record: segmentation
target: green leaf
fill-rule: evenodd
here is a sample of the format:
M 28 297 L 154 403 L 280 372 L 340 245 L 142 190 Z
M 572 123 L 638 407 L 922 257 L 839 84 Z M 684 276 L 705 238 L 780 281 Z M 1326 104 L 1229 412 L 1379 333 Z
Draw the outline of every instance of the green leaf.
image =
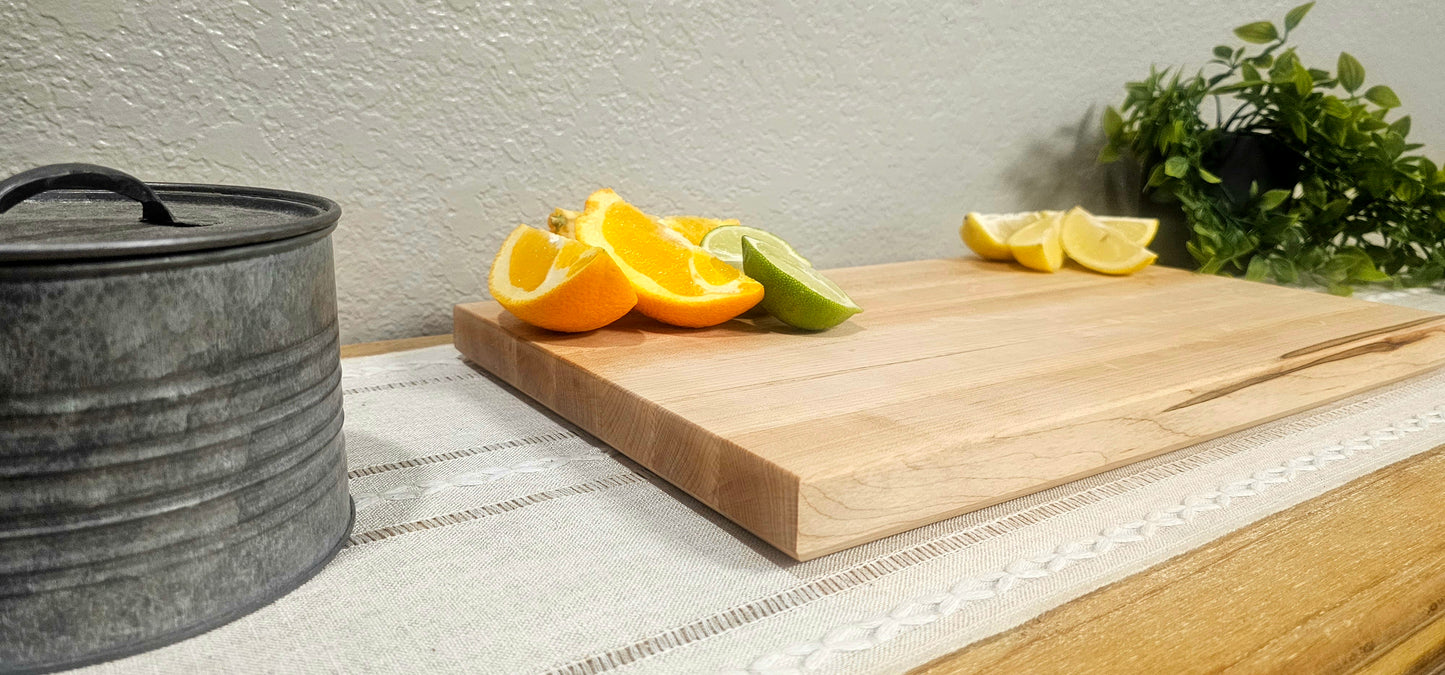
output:
M 1363 83 L 1365 79 L 1365 69 L 1356 58 L 1345 52 L 1341 52 L 1337 62 L 1337 69 L 1341 86 L 1351 93 L 1355 92 Z
M 1256 255 L 1251 257 L 1250 261 L 1246 270 L 1245 279 L 1253 281 L 1262 281 L 1269 275 L 1269 262 L 1264 256 Z
M 1189 166 L 1188 159 L 1182 156 L 1175 155 L 1168 158 L 1164 165 L 1164 171 L 1166 175 L 1176 178 L 1183 178 L 1187 173 Z
M 1407 137 L 1411 127 L 1411 117 L 1407 115 L 1397 120 L 1388 127 L 1402 138 Z
M 1228 93 L 1238 91 L 1255 87 L 1267 85 L 1268 82 L 1261 80 L 1250 80 L 1246 80 L 1218 87 L 1209 93 Z
M 1289 122 L 1292 131 L 1299 141 L 1306 142 L 1308 137 L 1307 124 L 1300 115 L 1297 114 L 1290 117 Z
M 1296 62 L 1293 70 L 1292 77 L 1297 93 L 1302 97 L 1308 95 L 1312 89 L 1314 80 L 1307 68 Z
M 1298 280 L 1298 274 L 1294 265 L 1290 260 L 1282 258 L 1275 258 L 1270 261 L 1271 269 L 1276 280 L 1283 283 L 1292 283 Z
M 1293 30 L 1305 17 L 1314 5 L 1314 2 L 1309 2 L 1295 7 L 1288 12 L 1285 18 L 1284 23 L 1286 32 Z
M 1231 60 L 1233 56 L 1233 49 L 1227 46 L 1221 45 L 1213 48 L 1213 55 L 1218 58 L 1227 61 Z
M 1279 36 L 1277 29 L 1270 21 L 1260 21 L 1241 26 L 1234 29 L 1235 35 L 1244 41 L 1256 44 L 1265 44 L 1276 40 Z
M 1378 85 L 1371 88 L 1365 92 L 1365 97 L 1372 102 L 1386 109 L 1398 107 L 1402 104 L 1395 92 L 1389 87 L 1384 85 Z
M 1280 189 L 1276 189 L 1265 192 L 1259 199 L 1259 205 L 1262 210 L 1271 210 L 1277 207 L 1290 197 L 1291 191 Z
M 1255 66 L 1249 63 L 1245 63 L 1241 65 L 1241 76 L 1244 81 L 1258 81 L 1262 80 L 1261 74 Z
M 1388 132 L 1381 135 L 1380 146 L 1392 160 L 1400 156 L 1404 151 L 1404 138 L 1393 132 Z
M 1103 130 L 1106 136 L 1111 140 L 1117 137 L 1123 125 L 1123 120 L 1117 110 L 1112 106 L 1107 106 L 1103 114 L 1102 119 Z
M 1159 164 L 1154 167 L 1146 184 L 1146 187 L 1156 187 L 1163 184 L 1167 178 L 1163 164 Z
M 1278 84 L 1292 83 L 1294 76 L 1294 68 L 1298 63 L 1298 59 L 1292 50 L 1282 54 L 1275 60 L 1273 65 L 1270 70 L 1271 80 Z
M 1271 67 L 1273 60 L 1273 55 L 1266 53 L 1265 54 L 1261 54 L 1248 60 L 1258 67 L 1263 68 Z
M 1323 224 L 1329 224 L 1339 219 L 1349 207 L 1349 199 L 1341 198 L 1330 202 L 1321 213 L 1318 221 Z
M 1373 260 L 1367 252 L 1358 248 L 1345 249 L 1336 259 L 1342 262 L 1346 271 L 1346 278 L 1351 281 L 1358 282 L 1376 282 L 1386 280 L 1390 277 L 1378 269 Z
M 1221 179 L 1212 173 L 1200 167 L 1198 170 L 1199 177 L 1206 182 L 1213 184 L 1218 184 L 1222 182 Z
M 1445 206 L 1440 207 L 1436 207 L 1434 210 L 1434 214 L 1437 220 L 1442 221 L 1440 222 L 1445 223 Z
M 1425 188 L 1418 183 L 1412 180 L 1404 180 L 1396 184 L 1394 191 L 1395 196 L 1401 200 L 1407 203 L 1413 202 L 1424 194 Z
M 1348 106 L 1336 97 L 1332 96 L 1327 96 L 1322 99 L 1322 106 L 1326 114 L 1336 118 L 1345 119 L 1351 117 L 1353 113 Z
M 1120 160 L 1120 154 L 1117 148 L 1111 144 L 1106 144 L 1100 151 L 1097 161 L 1102 164 L 1107 164 Z
M 1367 117 L 1360 120 L 1358 126 L 1361 131 L 1370 132 L 1388 128 L 1388 124 L 1380 120 L 1373 117 Z

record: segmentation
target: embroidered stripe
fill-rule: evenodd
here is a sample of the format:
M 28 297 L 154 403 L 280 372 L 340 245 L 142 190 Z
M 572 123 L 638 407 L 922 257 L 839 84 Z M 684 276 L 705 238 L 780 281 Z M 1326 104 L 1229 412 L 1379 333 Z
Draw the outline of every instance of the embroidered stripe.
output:
M 394 470 L 414 467 L 468 457 L 492 451 L 554 441 L 579 438 L 576 434 L 565 430 L 514 439 L 506 441 L 394 462 L 373 465 L 351 470 L 347 473 L 349 480 Z
M 344 395 L 351 395 L 399 389 L 423 385 L 485 378 L 486 376 L 479 373 L 472 372 L 454 375 L 440 376 L 411 381 L 356 387 L 342 390 Z
M 917 626 L 926 625 L 957 612 L 964 604 L 994 599 L 1031 580 L 1047 577 L 1076 563 L 1105 556 L 1113 550 L 1154 537 L 1163 529 L 1191 524 L 1199 515 L 1228 508 L 1234 501 L 1256 496 L 1277 485 L 1292 482 L 1305 473 L 1320 471 L 1330 463 L 1344 461 L 1434 425 L 1445 424 L 1445 404 L 1397 423 L 1293 458 L 1275 466 L 1252 473 L 1207 492 L 1189 495 L 1167 508 L 1149 512 L 1136 520 L 1110 525 L 1090 539 L 1061 543 L 1052 550 L 1017 560 L 992 573 L 977 578 L 957 580 L 950 588 L 936 590 L 890 609 L 885 615 L 835 626 L 816 641 L 791 645 L 757 658 L 744 669 L 729 671 L 729 675 L 767 675 L 803 672 L 816 669 L 835 654 L 871 649 Z
M 646 481 L 643 477 L 631 473 L 619 474 L 588 482 L 536 493 L 501 502 L 416 521 L 384 527 L 353 535 L 348 541 L 348 547 L 371 543 L 406 534 L 480 519 L 505 513 L 529 506 L 569 496 L 603 491 L 612 488 Z
M 881 578 L 895 572 L 1005 535 L 1092 504 L 1114 498 L 1172 476 L 1194 470 L 1264 442 L 1283 438 L 1304 429 L 1342 417 L 1367 404 L 1362 402 L 1316 414 L 1226 443 L 1045 503 L 1033 506 L 1004 517 L 940 536 L 779 593 L 747 603 L 649 637 L 636 643 L 593 655 L 548 671 L 545 675 L 593 675 L 630 663 L 640 657 L 639 645 L 649 643 L 676 643 L 680 645 L 712 637 L 805 604 Z

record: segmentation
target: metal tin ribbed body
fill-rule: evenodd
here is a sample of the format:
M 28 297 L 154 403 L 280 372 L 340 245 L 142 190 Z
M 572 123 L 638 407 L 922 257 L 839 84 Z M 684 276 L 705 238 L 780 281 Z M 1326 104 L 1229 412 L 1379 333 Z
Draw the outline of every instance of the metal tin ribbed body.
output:
M 325 564 L 349 534 L 352 511 L 346 483 L 331 233 L 340 211 L 332 203 L 305 195 L 227 188 L 219 190 L 308 204 L 326 221 L 299 234 L 233 246 L 101 259 L 0 261 L 0 670 L 41 670 L 100 660 L 165 644 L 231 620 L 291 590 Z M 211 194 L 209 186 L 154 186 L 160 197 Z

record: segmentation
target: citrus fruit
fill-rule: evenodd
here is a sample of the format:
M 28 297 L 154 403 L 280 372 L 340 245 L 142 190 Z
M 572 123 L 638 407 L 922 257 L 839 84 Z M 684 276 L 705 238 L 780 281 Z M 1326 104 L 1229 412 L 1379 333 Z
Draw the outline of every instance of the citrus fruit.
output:
M 766 231 L 751 227 L 738 225 L 731 225 L 717 228 L 707 233 L 701 242 L 701 246 L 716 257 L 741 270 L 743 263 L 742 239 L 746 236 L 758 241 L 767 241 L 782 253 L 779 254 L 790 256 L 798 265 L 811 266 L 811 262 L 798 253 L 782 239 Z
M 1064 261 L 1064 252 L 1060 241 L 1062 215 L 1056 212 L 1045 216 L 1015 232 L 1008 240 L 1008 245 L 1014 258 L 1021 264 L 1032 269 L 1048 272 L 1053 272 L 1061 268 Z
M 493 262 L 488 281 L 490 293 L 496 301 L 523 321 L 548 329 L 564 332 L 582 332 L 602 327 L 625 315 L 638 301 L 630 282 L 616 262 L 602 249 L 521 224 L 508 236 Z
M 1158 255 L 1135 242 L 1123 232 L 1107 225 L 1082 208 L 1076 207 L 1063 215 L 1061 238 L 1062 245 L 1068 256 L 1082 266 L 1100 273 L 1121 275 L 1134 273 L 1153 263 Z
M 576 220 L 576 235 L 582 243 L 601 248 L 613 256 L 637 293 L 637 307 L 640 312 L 661 322 L 684 327 L 704 327 L 724 322 L 755 306 L 763 298 L 763 286 L 640 211 L 608 188 L 589 195 L 584 212 Z
M 1007 261 L 1015 259 L 1007 242 L 1013 234 L 1053 212 L 1043 211 L 1002 214 L 982 214 L 974 212 L 968 213 L 960 230 L 962 241 L 976 254 L 983 259 Z
M 819 331 L 833 327 L 862 311 L 841 288 L 809 265 L 800 262 L 792 249 L 746 235 L 741 241 L 745 273 L 759 281 L 766 290 L 761 306 L 784 323 L 801 329 Z
M 659 223 L 665 227 L 684 236 L 690 243 L 700 244 L 706 234 L 719 227 L 740 225 L 737 219 L 715 219 L 692 216 L 668 216 L 659 219 Z
M 548 219 L 548 226 L 550 231 L 561 236 L 575 239 L 575 222 L 580 213 L 578 212 L 560 208 L 556 208 Z
M 1148 246 L 1156 236 L 1159 226 L 1159 219 L 1147 218 L 1112 216 L 1095 216 L 1099 222 L 1118 231 L 1132 241 L 1141 246 Z

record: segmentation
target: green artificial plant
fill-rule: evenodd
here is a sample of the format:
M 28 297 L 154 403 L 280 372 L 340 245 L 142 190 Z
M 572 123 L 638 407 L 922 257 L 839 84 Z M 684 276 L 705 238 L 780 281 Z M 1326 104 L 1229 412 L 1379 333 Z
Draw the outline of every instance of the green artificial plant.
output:
M 1102 118 L 1107 141 L 1099 159 L 1114 162 L 1126 151 L 1138 161 L 1147 179 L 1145 190 L 1154 201 L 1177 201 L 1191 230 L 1187 248 L 1204 273 L 1243 274 L 1250 279 L 1321 284 L 1346 295 L 1356 283 L 1389 281 L 1397 285 L 1427 285 L 1445 277 L 1445 171 L 1416 151 L 1422 145 L 1409 143 L 1410 117 L 1389 118 L 1401 103 L 1394 91 L 1382 84 L 1365 88 L 1365 68 L 1347 52 L 1339 55 L 1334 73 L 1305 66 L 1287 40 L 1315 3 L 1307 3 L 1288 11 L 1281 28 L 1266 20 L 1239 26 L 1233 33 L 1251 46 L 1217 46 L 1207 66 L 1191 77 L 1176 69 L 1152 70 L 1148 78 L 1125 85 L 1127 94 L 1119 109 L 1109 107 Z M 1221 176 L 1221 147 L 1245 135 L 1264 136 L 1284 158 L 1286 183 L 1271 186 L 1255 180 L 1233 190 Z

